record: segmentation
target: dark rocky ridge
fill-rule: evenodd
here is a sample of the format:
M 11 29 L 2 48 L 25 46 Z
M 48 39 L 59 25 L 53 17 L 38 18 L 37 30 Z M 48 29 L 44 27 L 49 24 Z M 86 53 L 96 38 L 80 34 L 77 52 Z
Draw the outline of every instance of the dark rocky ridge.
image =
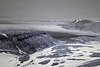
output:
M 0 34 L 0 52 L 8 52 L 18 54 L 24 53 L 27 54 L 31 54 L 39 50 L 52 46 L 57 44 L 57 42 L 60 42 L 49 35 L 45 33 L 31 31 L 21 30 L 7 30 L 5 31 L 1 31 Z

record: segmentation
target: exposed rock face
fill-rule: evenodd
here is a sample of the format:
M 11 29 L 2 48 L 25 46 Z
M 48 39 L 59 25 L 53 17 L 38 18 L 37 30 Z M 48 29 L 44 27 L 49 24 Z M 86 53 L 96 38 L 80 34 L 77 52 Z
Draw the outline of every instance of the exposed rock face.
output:
M 42 49 L 49 47 L 53 45 L 57 45 L 55 44 L 59 41 L 53 38 L 49 35 L 45 34 L 47 33 L 35 32 L 31 31 L 19 30 L 9 30 L 7 31 L 1 31 L 0 34 L 0 51 L 3 51 L 13 53 L 25 53 L 30 54 Z

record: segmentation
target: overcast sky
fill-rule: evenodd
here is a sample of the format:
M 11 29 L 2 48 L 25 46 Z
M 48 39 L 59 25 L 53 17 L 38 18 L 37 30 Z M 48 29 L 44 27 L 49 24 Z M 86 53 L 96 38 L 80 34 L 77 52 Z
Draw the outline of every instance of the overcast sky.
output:
M 45 19 L 43 20 L 58 19 L 56 20 L 64 19 L 68 20 L 70 19 L 74 20 L 72 19 L 100 19 L 100 0 L 0 0 L 0 18 L 4 18 L 17 19 L 21 19 L 30 20 L 30 19 L 34 20 Z

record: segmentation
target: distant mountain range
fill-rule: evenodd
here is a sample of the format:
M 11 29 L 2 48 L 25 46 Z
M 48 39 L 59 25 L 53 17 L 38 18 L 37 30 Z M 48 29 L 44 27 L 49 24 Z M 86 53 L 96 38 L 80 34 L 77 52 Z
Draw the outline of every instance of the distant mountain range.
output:
M 96 32 L 94 33 L 99 32 L 100 32 L 100 22 L 98 20 L 98 22 L 90 20 L 76 20 L 71 22 L 67 24 L 63 24 L 65 25 L 62 24 L 63 29 L 64 28 L 67 29 L 78 30 L 85 31 Z
M 43 20 L 39 21 L 41 20 L 37 21 L 27 20 L 28 21 L 16 20 L 0 20 L 0 24 L 24 24 L 22 23 L 31 24 L 29 23 L 34 24 L 43 24 L 41 23 L 46 24 L 52 24 L 52 26 L 54 22 L 56 25 L 59 25 L 66 29 L 77 30 L 85 31 L 96 32 L 94 33 L 99 32 L 100 32 L 100 21 L 86 20 L 80 20 L 68 21 L 64 21 L 66 20 L 62 21 L 58 20 L 60 21 L 53 21 L 47 20 L 49 21 L 45 20 Z

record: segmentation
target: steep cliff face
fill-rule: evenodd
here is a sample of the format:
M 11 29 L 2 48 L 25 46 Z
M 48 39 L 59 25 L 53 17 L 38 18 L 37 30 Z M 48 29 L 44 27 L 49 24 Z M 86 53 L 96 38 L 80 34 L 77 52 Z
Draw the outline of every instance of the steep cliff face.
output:
M 96 32 L 100 32 L 100 22 L 95 22 L 91 20 L 76 20 L 74 21 L 67 24 L 68 25 L 63 25 L 63 28 L 69 29 L 80 30 L 85 31 Z
M 9 30 L 7 31 L 1 31 L 0 34 L 0 51 L 2 51 L 14 53 L 25 53 L 30 54 L 42 49 L 52 46 L 57 44 L 57 42 L 60 42 L 49 35 L 45 33 L 37 32 L 30 31 L 20 30 Z

